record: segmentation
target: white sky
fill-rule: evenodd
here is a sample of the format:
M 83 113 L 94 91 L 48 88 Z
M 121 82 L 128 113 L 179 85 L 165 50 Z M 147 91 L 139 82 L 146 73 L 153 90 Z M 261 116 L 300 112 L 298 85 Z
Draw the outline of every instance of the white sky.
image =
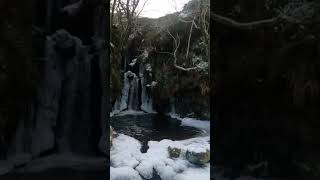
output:
M 143 10 L 140 15 L 140 16 L 144 17 L 157 18 L 177 11 L 181 11 L 183 7 L 189 0 L 147 0 L 147 2 Z M 141 9 L 143 4 L 146 0 L 141 0 L 141 2 L 139 4 L 139 9 Z

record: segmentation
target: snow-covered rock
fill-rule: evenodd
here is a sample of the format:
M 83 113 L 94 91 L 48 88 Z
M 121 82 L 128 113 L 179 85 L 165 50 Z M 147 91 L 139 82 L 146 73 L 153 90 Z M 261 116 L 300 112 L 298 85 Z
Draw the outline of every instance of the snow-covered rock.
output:
M 137 140 L 131 137 L 121 134 L 119 134 L 119 136 L 113 139 L 113 146 L 111 147 L 110 156 L 111 166 L 114 167 L 130 167 L 134 168 L 135 167 L 140 163 L 138 159 L 141 153 L 140 151 L 141 147 L 141 143 Z
M 137 62 L 137 58 L 136 58 L 134 59 L 133 59 L 131 63 L 128 64 L 133 67 L 133 65 L 134 67 Z
M 192 163 L 201 165 L 209 162 L 210 160 L 210 151 L 208 150 L 197 152 L 195 152 L 191 150 L 187 150 L 186 155 L 186 159 L 190 162 Z
M 152 70 L 151 64 L 147 63 L 149 64 L 145 64 L 145 69 L 146 71 L 151 72 Z
M 190 168 L 186 170 L 180 174 L 179 174 L 172 180 L 209 180 L 210 178 L 210 165 L 209 165 L 204 168 L 194 167 L 196 168 Z
M 190 118 L 181 118 L 178 116 L 170 114 L 181 121 L 181 125 L 194 127 L 202 130 L 205 132 L 199 137 L 178 141 L 168 140 L 170 139 L 164 139 L 160 141 L 148 141 L 148 149 L 146 153 L 142 153 L 141 150 L 142 145 L 139 141 L 127 135 L 121 134 L 113 139 L 113 145 L 110 151 L 110 156 L 111 164 L 110 171 L 112 180 L 130 180 L 151 179 L 156 173 L 163 180 L 210 180 L 210 166 L 209 162 L 210 156 L 210 136 L 208 135 L 210 131 L 210 121 L 203 121 Z M 191 158 L 198 158 L 196 160 L 189 162 Z M 172 151 L 175 150 L 174 157 L 173 156 Z M 202 162 L 197 164 L 198 161 Z
M 157 174 L 164 180 L 172 180 L 176 179 L 181 180 L 186 176 L 193 172 L 204 173 L 193 176 L 199 178 L 198 180 L 209 180 L 210 172 L 209 163 L 204 164 L 204 166 L 200 168 L 188 161 L 185 157 L 187 151 L 198 152 L 202 152 L 210 148 L 209 140 L 210 136 L 200 137 L 179 141 L 174 141 L 166 139 L 159 141 L 148 141 L 149 150 L 145 153 L 140 153 L 141 145 L 139 141 L 131 137 L 121 134 L 119 136 L 113 139 L 113 144 L 110 155 L 111 161 L 111 175 L 114 171 L 115 173 L 111 176 L 116 180 L 123 178 L 136 178 L 136 174 L 132 170 L 136 171 L 140 176 L 146 179 L 153 178 L 154 172 Z M 171 159 L 168 150 L 169 147 L 176 148 L 181 150 L 181 155 L 177 158 Z M 120 168 L 129 168 L 128 173 L 129 175 L 116 173 L 120 172 Z
M 169 145 L 168 150 L 170 159 L 171 158 L 178 158 L 179 157 L 181 153 L 181 149 L 174 147 L 170 147 Z
M 138 172 L 133 169 L 134 168 L 128 167 L 124 167 L 116 168 L 110 167 L 110 180 L 142 180 L 142 179 Z

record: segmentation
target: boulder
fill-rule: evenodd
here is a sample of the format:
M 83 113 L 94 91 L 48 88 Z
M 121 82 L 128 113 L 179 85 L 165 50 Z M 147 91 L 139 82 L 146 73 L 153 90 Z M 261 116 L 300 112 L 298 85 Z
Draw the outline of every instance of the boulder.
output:
M 210 160 L 210 152 L 207 148 L 205 151 L 195 151 L 187 150 L 186 153 L 186 159 L 190 162 L 194 164 L 203 165 L 209 162 Z
M 178 158 L 179 157 L 181 153 L 181 149 L 174 147 L 170 147 L 169 145 L 168 149 L 169 157 L 172 158 Z

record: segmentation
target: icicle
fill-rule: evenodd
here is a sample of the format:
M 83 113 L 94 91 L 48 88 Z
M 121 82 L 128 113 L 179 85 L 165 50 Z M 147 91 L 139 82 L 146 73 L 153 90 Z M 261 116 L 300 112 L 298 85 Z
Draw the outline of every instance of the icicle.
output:
M 174 97 L 170 99 L 170 102 L 171 110 L 170 114 L 176 114 L 175 105 L 175 101 Z
M 139 102 L 139 78 L 140 77 L 134 76 L 133 80 L 131 81 L 130 88 L 130 94 L 128 104 L 129 104 L 128 109 L 131 110 L 139 110 L 138 106 Z
M 141 110 L 145 112 L 152 113 L 154 112 L 153 108 L 153 104 L 151 96 L 148 94 L 147 87 L 151 86 L 149 85 L 148 85 L 145 77 L 144 76 L 144 70 L 148 72 L 149 73 L 151 73 L 152 69 L 150 64 L 148 64 L 144 66 L 143 64 L 139 64 L 139 71 L 137 75 L 131 71 L 127 71 L 124 75 L 123 89 L 122 90 L 121 95 L 117 100 L 114 105 L 112 111 L 111 116 L 120 112 L 127 109 L 130 110 Z M 156 82 L 152 82 L 152 85 L 155 86 Z M 141 90 L 141 97 L 139 97 L 139 93 Z M 141 106 L 139 108 L 139 106 L 140 101 L 141 102 Z M 141 84 L 141 88 L 140 90 L 140 86 Z
M 141 106 L 141 110 L 145 111 L 146 112 L 154 112 L 153 109 L 152 103 L 153 103 L 151 98 L 148 96 L 146 86 L 145 78 L 143 77 L 141 77 L 141 85 L 142 89 L 141 96 L 141 102 L 142 102 Z
M 126 109 L 127 109 L 128 105 L 129 94 L 130 88 L 130 79 L 127 77 L 130 75 L 135 74 L 130 71 L 129 71 L 124 74 L 124 85 L 122 91 L 121 97 L 120 106 L 119 110 L 122 111 Z

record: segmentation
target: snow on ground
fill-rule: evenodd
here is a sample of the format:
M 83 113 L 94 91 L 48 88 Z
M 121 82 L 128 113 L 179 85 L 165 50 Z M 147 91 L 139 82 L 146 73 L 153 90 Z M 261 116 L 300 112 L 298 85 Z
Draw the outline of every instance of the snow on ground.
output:
M 139 163 L 138 159 L 141 153 L 140 151 L 141 147 L 141 143 L 137 140 L 129 136 L 123 135 L 125 134 L 120 134 L 119 136 L 113 139 L 110 153 L 111 159 L 110 157 L 111 166 L 114 167 L 129 167 L 133 168 L 137 166 Z
M 169 113 L 168 115 L 172 118 L 173 118 L 177 119 L 181 121 L 181 125 L 184 126 L 194 127 L 205 131 L 206 133 L 210 133 L 210 121 L 201 120 L 192 118 L 185 117 L 183 118 L 178 115 L 174 113 Z
M 183 172 L 184 173 L 178 174 L 175 178 L 175 180 L 206 180 L 204 179 L 209 180 L 210 178 L 210 165 L 206 166 L 208 167 L 202 168 L 190 168 Z
M 122 167 L 116 168 L 110 167 L 110 180 L 142 180 L 142 179 L 138 172 L 133 169 L 134 168 L 128 167 Z
M 142 144 L 138 140 L 120 133 L 120 135 L 114 139 L 110 154 L 111 165 L 110 169 L 111 175 L 111 180 L 139 180 L 138 174 L 145 179 L 149 179 L 153 177 L 154 170 L 163 180 L 209 180 L 210 178 L 210 164 L 208 163 L 203 167 L 199 167 L 188 162 L 184 157 L 184 155 L 187 150 L 191 150 L 201 152 L 211 148 L 209 142 L 210 136 L 200 137 L 179 141 L 174 141 L 166 139 L 159 141 L 148 141 L 149 150 L 145 153 L 141 153 L 140 149 Z M 181 148 L 182 152 L 179 158 L 169 159 L 168 146 Z
M 149 141 L 148 146 L 149 148 L 146 153 L 141 153 L 141 143 L 137 140 L 129 136 L 120 133 L 119 136 L 113 139 L 112 147 L 110 152 L 111 168 L 110 166 L 111 180 L 136 180 L 149 179 L 153 177 L 154 173 L 156 173 L 164 180 L 210 180 L 210 163 L 207 163 L 204 167 L 200 167 L 191 163 L 185 159 L 185 154 L 187 150 L 195 152 L 205 152 L 206 150 L 210 150 L 210 136 L 208 135 L 210 131 L 210 121 L 203 121 L 190 118 L 182 118 L 175 114 L 171 113 L 170 116 L 181 121 L 181 125 L 193 127 L 203 130 L 205 132 L 202 136 L 179 141 L 173 141 L 168 139 L 164 139 L 160 141 Z M 169 158 L 168 146 L 181 149 L 181 153 L 179 158 Z M 131 114 L 139 115 L 140 114 L 146 114 L 140 111 L 124 111 L 114 115 L 121 116 Z

